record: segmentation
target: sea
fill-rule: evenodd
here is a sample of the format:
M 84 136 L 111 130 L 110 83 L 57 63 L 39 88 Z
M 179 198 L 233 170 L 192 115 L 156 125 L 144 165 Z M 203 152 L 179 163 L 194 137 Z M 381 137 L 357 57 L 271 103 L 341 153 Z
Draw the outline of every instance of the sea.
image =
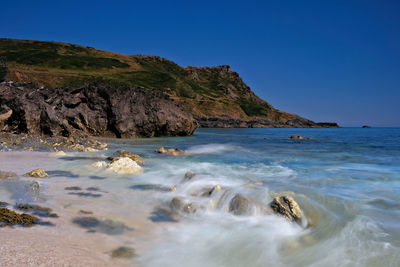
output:
M 197 129 L 193 136 L 143 139 L 101 139 L 108 144 L 108 151 L 85 153 L 70 152 L 62 156 L 34 156 L 36 166 L 43 166 L 50 177 L 40 180 L 41 196 L 31 197 L 18 191 L 15 186 L 0 183 L 1 200 L 12 203 L 27 202 L 49 207 L 60 216 L 51 220 L 60 233 L 102 240 L 99 245 L 104 253 L 121 246 L 134 248 L 135 254 L 121 263 L 130 266 L 173 266 L 178 267 L 257 266 L 400 266 L 400 128 L 354 128 L 274 129 Z M 95 162 L 101 160 L 120 148 L 141 156 L 144 162 L 142 174 L 117 174 L 91 166 Z M 268 210 L 273 199 L 283 195 L 292 197 L 299 204 L 304 218 L 301 223 L 292 222 L 272 212 L 265 212 L 264 207 Z M 229 210 L 230 202 L 239 193 L 255 203 L 245 215 L 235 215 Z M 32 159 L 15 154 L 15 166 L 0 166 L 2 170 L 25 172 Z M 170 204 L 174 197 L 191 206 L 191 212 L 171 211 Z M 186 152 L 177 156 L 154 152 L 161 147 L 182 149 Z M 217 185 L 221 190 L 205 195 L 202 193 Z M 311 140 L 289 139 L 293 135 L 312 137 Z M 189 171 L 196 175 L 186 182 L 184 176 Z M 80 188 L 75 190 L 66 189 L 73 186 Z M 36 226 L 44 229 L 51 226 Z M 80 211 L 91 211 L 90 215 Z

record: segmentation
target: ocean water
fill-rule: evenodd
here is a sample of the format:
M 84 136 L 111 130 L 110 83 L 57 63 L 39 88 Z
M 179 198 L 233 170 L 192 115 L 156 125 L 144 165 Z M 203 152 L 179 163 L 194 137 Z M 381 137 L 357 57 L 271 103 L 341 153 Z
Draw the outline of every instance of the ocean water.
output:
M 108 140 L 109 151 L 94 153 L 69 153 L 65 156 L 55 158 L 45 166 L 51 177 L 41 182 L 42 190 L 41 196 L 35 199 L 26 199 L 26 194 L 18 193 L 14 186 L 0 185 L 0 190 L 6 200 L 31 202 L 51 207 L 61 215 L 55 229 L 61 232 L 103 240 L 103 251 L 110 249 L 108 245 L 133 247 L 137 253 L 127 264 L 133 266 L 356 266 L 400 266 L 400 128 L 341 128 L 337 129 L 198 129 L 192 137 L 184 137 L 120 140 Z M 143 174 L 127 175 L 117 175 L 90 165 L 121 148 L 140 155 L 145 162 Z M 290 195 L 299 203 L 305 218 L 300 226 L 274 214 L 263 212 L 261 207 L 268 207 L 274 196 Z M 257 203 L 246 216 L 236 216 L 228 211 L 229 202 L 239 192 Z M 169 203 L 175 196 L 197 208 L 194 214 L 170 212 Z M 78 210 L 91 210 L 102 223 L 93 227 L 80 223 L 79 219 L 89 215 L 77 215 Z M 154 153 L 161 147 L 186 149 L 185 155 L 176 156 Z M 204 189 L 219 185 L 222 189 L 206 197 L 200 195 Z M 313 140 L 289 140 L 290 135 L 312 136 Z M 185 182 L 183 178 L 187 170 L 196 173 L 195 178 Z M 68 186 L 79 186 L 83 190 L 75 192 L 64 190 Z M 0 166 L 2 170 L 15 170 L 15 167 Z M 176 191 L 167 191 L 171 186 L 176 186 Z M 91 187 L 96 187 L 96 191 L 86 190 Z

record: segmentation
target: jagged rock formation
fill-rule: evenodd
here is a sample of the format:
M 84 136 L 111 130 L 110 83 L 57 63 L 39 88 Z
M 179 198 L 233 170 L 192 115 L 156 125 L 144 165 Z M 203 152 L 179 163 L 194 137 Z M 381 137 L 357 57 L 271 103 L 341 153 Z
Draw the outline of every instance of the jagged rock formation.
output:
M 189 113 L 185 112 L 160 91 L 134 87 L 98 84 L 89 84 L 77 87 L 58 89 L 39 88 L 31 84 L 18 84 L 10 82 L 2 82 L 0 86 L 0 130 L 16 133 L 43 134 L 53 136 L 106 136 L 119 138 L 165 136 L 183 136 L 192 134 L 198 124 Z
M 31 82 L 51 88 L 56 88 L 74 85 L 80 85 L 90 81 L 111 81 L 136 87 L 140 86 L 149 89 L 160 89 L 183 108 L 187 112 L 195 116 L 201 127 L 337 127 L 337 125 L 326 123 L 319 124 L 296 115 L 278 110 L 263 100 L 256 96 L 240 77 L 238 73 L 231 71 L 230 67 L 226 65 L 211 67 L 182 67 L 167 59 L 156 56 L 146 55 L 124 55 L 71 44 L 51 42 L 5 39 L 0 39 L 0 56 L 7 58 L 8 68 L 7 80 L 22 82 Z

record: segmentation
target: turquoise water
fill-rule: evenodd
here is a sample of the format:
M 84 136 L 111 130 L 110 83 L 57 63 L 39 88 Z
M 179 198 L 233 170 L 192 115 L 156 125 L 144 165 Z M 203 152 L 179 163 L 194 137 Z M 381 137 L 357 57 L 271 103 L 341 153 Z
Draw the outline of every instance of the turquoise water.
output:
M 274 192 L 291 191 L 295 199 L 299 202 L 312 226 L 306 229 L 301 229 L 287 223 L 256 214 L 244 219 L 231 218 L 223 209 L 195 216 L 177 225 L 164 234 L 165 243 L 159 242 L 144 261 L 147 265 L 156 266 L 164 262 L 178 266 L 400 266 L 400 128 L 342 128 L 338 129 L 199 129 L 194 137 L 158 139 L 141 146 L 143 153 L 159 146 L 158 141 L 166 146 L 186 149 L 191 155 L 169 158 L 168 168 L 173 168 L 167 176 L 174 177 L 179 170 L 190 170 L 201 174 L 205 185 L 222 184 L 255 199 L 262 203 L 267 203 Z M 264 181 L 261 189 L 244 190 L 240 187 L 250 181 Z M 311 136 L 313 140 L 289 140 L 290 135 Z M 187 190 L 176 195 L 190 195 Z M 160 180 L 170 180 L 166 177 Z
M 22 187 L 6 183 L 0 184 L 1 200 L 9 202 L 30 202 L 50 207 L 60 215 L 59 219 L 48 219 L 55 223 L 52 231 L 85 240 L 96 240 L 97 247 L 87 248 L 104 253 L 122 245 L 134 248 L 137 255 L 126 263 L 131 266 L 261 266 L 400 266 L 400 128 L 341 128 L 337 129 L 198 129 L 194 136 L 188 137 L 117 140 L 106 140 L 110 150 L 91 153 L 68 153 L 64 156 L 52 157 L 38 155 L 18 154 L 1 163 L 0 170 L 14 171 L 21 175 L 35 166 L 44 168 L 51 176 L 41 181 L 41 194 L 35 199 L 28 198 Z M 120 175 L 90 165 L 121 148 L 140 155 L 144 159 L 143 174 Z M 290 195 L 299 203 L 305 217 L 302 226 L 274 214 L 262 212 L 259 207 L 268 207 L 273 198 L 280 195 Z M 229 202 L 238 192 L 258 204 L 246 216 L 237 216 L 228 211 Z M 192 203 L 197 209 L 194 214 L 171 213 L 169 205 L 174 196 L 186 203 Z M 177 156 L 154 153 L 161 146 L 186 150 L 185 154 Z M 96 218 L 101 222 L 93 229 L 81 222 L 84 216 Z M 200 196 L 204 189 L 218 185 L 222 188 L 208 197 Z M 197 174 L 195 178 L 185 182 L 183 178 L 187 170 Z M 314 138 L 311 140 L 290 140 L 291 134 Z M 66 186 L 80 186 L 82 191 L 66 191 Z M 82 215 L 79 210 L 90 210 L 94 215 Z M 171 186 L 176 186 L 176 191 L 167 191 Z M 44 225 L 35 230 L 47 231 Z M 96 187 L 98 191 L 88 191 L 89 187 Z

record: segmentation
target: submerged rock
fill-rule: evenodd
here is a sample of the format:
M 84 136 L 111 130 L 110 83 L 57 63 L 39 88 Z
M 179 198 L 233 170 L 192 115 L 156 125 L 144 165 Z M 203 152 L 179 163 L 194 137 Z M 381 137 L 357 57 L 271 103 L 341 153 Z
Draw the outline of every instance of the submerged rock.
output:
M 48 175 L 43 169 L 39 168 L 34 170 L 33 170 L 25 174 L 25 176 L 28 176 L 36 178 L 40 178 L 47 177 Z
M 189 171 L 185 173 L 184 177 L 184 181 L 188 181 L 192 179 L 196 176 L 196 174 L 190 171 Z
M 10 210 L 6 208 L 0 208 L 0 227 L 6 226 L 19 225 L 28 226 L 32 226 L 35 222 L 35 217 L 31 215 L 23 213 L 24 214 L 20 214 L 14 211 Z
M 110 156 L 107 159 L 111 161 L 112 162 L 115 160 L 117 160 L 122 157 L 127 157 L 131 159 L 137 163 L 139 164 L 143 164 L 143 160 L 142 159 L 139 155 L 128 152 L 123 149 L 115 152 Z
M 29 185 L 29 192 L 33 194 L 38 194 L 40 191 L 40 184 L 36 181 L 31 181 Z
M 201 196 L 206 197 L 208 197 L 212 195 L 213 193 L 218 192 L 221 190 L 221 186 L 220 185 L 216 185 L 211 188 L 209 188 L 205 189 L 201 195 Z
M 18 176 L 15 173 L 11 172 L 6 172 L 0 171 L 0 179 L 14 179 Z
M 229 212 L 230 212 L 236 215 L 245 215 L 250 214 L 252 209 L 254 205 L 253 201 L 250 200 L 241 194 L 236 194 L 231 200 L 229 204 Z
M 120 247 L 112 251 L 111 256 L 114 258 L 133 258 L 131 257 L 135 256 L 135 250 L 133 248 L 127 247 Z
M 173 149 L 174 148 L 166 149 L 163 147 L 159 148 L 161 149 L 155 150 L 155 152 L 163 154 L 170 154 L 175 156 L 178 155 L 182 154 L 186 151 L 177 148 Z
M 270 206 L 273 210 L 275 212 L 281 215 L 286 218 L 290 221 L 294 221 L 300 223 L 302 218 L 302 212 L 298 204 L 292 197 L 288 196 L 282 196 L 280 197 L 275 197 L 273 201 L 271 202 Z
M 119 174 L 136 174 L 141 173 L 143 172 L 143 168 L 136 163 L 136 162 L 131 159 L 126 157 L 123 157 L 116 160 L 109 164 L 109 169 Z
M 46 207 L 42 207 L 37 205 L 23 204 L 18 204 L 17 207 L 17 209 L 26 211 L 30 211 L 34 214 L 40 217 L 51 217 L 55 218 L 59 217 L 57 214 L 52 212 L 52 209 Z
M 307 140 L 312 140 L 312 137 L 306 137 L 295 135 L 293 135 L 288 138 L 292 139 Z
M 196 210 L 191 203 L 187 203 L 183 202 L 180 198 L 176 197 L 175 197 L 171 200 L 170 205 L 170 207 L 172 211 L 177 212 L 183 212 L 189 214 L 196 212 Z

